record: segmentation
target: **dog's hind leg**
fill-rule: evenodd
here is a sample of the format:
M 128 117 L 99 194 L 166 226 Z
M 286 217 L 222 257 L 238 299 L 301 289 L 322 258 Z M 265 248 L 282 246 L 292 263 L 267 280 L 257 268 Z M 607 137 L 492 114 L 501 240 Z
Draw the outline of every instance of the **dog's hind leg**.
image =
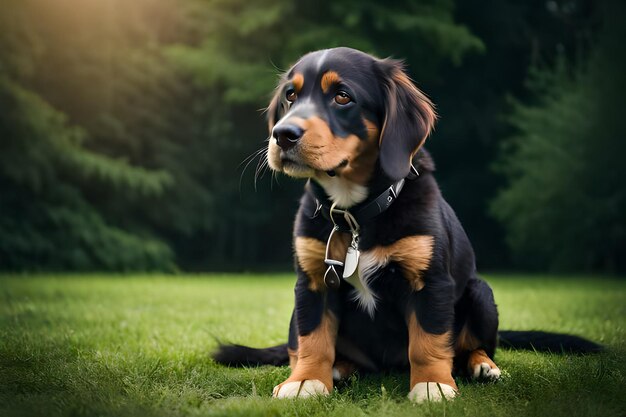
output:
M 493 360 L 497 342 L 498 314 L 492 291 L 488 284 L 475 277 L 469 280 L 464 294 L 457 304 L 456 309 L 455 360 L 455 367 L 457 372 L 474 379 L 497 380 L 502 373 Z

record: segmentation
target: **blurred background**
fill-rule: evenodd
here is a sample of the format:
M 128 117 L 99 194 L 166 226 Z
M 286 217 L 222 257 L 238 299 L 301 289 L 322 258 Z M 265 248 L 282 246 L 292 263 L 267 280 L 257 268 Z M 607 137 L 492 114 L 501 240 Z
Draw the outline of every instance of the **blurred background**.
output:
M 626 85 L 626 9 L 621 1 L 457 0 L 381 1 L 240 0 L 5 0 L 0 14 L 0 271 L 197 271 L 288 270 L 291 266 L 291 226 L 303 182 L 260 172 L 253 152 L 266 146 L 267 130 L 263 112 L 280 73 L 307 51 L 343 45 L 378 55 L 405 59 L 412 77 L 437 105 L 441 120 L 426 147 L 434 154 L 443 193 L 460 218 L 473 243 L 481 270 L 535 270 L 626 273 L 626 126 L 624 120 Z

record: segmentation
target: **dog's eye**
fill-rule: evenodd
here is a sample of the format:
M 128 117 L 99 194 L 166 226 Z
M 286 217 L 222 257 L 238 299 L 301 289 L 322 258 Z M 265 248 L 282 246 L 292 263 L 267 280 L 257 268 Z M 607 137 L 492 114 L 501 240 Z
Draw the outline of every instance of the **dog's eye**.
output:
M 287 101 L 291 103 L 292 103 L 296 100 L 297 96 L 297 95 L 295 91 L 296 90 L 291 89 L 287 90 L 285 96 Z
M 338 91 L 334 99 L 337 104 L 341 105 L 345 105 L 351 102 L 352 100 L 350 96 L 345 92 L 343 91 Z

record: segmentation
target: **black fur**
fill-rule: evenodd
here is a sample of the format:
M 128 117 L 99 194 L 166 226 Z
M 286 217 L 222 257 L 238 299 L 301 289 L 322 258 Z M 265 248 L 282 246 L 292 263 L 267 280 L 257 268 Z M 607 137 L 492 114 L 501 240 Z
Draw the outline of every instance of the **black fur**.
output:
M 603 346 L 583 338 L 577 336 L 565 334 L 540 331 L 499 331 L 500 347 L 512 349 L 522 349 L 556 353 L 575 353 L 580 354 L 597 353 L 604 350 Z
M 393 60 L 383 60 L 380 65 L 382 73 L 380 80 L 384 86 L 385 118 L 382 127 L 380 143 L 380 163 L 383 170 L 394 182 L 408 176 L 410 168 L 409 159 L 404 155 L 411 155 L 429 134 L 432 128 L 435 116 L 432 103 L 420 91 L 413 87 L 407 88 L 397 81 L 410 82 L 404 73 L 402 61 Z
M 289 360 L 287 348 L 287 343 L 272 347 L 257 349 L 235 344 L 220 344 L 218 350 L 213 353 L 213 358 L 215 362 L 234 367 L 241 366 L 256 366 L 265 365 L 282 366 L 288 364 Z

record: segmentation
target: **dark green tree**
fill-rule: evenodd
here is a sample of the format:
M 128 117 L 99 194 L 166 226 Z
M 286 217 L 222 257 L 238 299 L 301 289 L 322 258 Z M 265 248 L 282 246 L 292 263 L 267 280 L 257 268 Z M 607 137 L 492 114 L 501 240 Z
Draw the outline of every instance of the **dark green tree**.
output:
M 626 87 L 626 55 L 620 41 L 626 34 L 623 24 L 626 8 L 616 2 L 606 4 L 604 25 L 588 62 L 578 63 L 573 70 L 563 57 L 552 70 L 537 70 L 530 79 L 529 87 L 539 100 L 534 104 L 524 104 L 517 100 L 509 120 L 517 129 L 517 134 L 508 140 L 497 165 L 509 182 L 493 202 L 493 212 L 506 228 L 509 243 L 521 265 L 539 267 L 548 265 L 560 270 L 599 270 L 616 272 L 626 270 L 626 164 L 622 161 L 626 146 L 622 112 Z
M 14 3 L 15 8 L 9 7 L 3 12 L 0 24 L 4 29 L 0 35 L 0 159 L 0 266 L 4 269 L 52 269 L 57 270 L 80 269 L 115 270 L 138 269 L 174 269 L 172 251 L 149 233 L 133 233 L 106 220 L 99 207 L 88 198 L 88 194 L 106 193 L 127 195 L 144 198 L 161 195 L 172 182 L 172 176 L 162 170 L 151 170 L 130 164 L 127 160 L 92 151 L 85 145 L 91 138 L 86 130 L 70 123 L 67 117 L 27 86 L 36 86 L 39 77 L 44 76 L 39 58 L 45 52 L 47 39 L 32 26 L 34 3 Z

